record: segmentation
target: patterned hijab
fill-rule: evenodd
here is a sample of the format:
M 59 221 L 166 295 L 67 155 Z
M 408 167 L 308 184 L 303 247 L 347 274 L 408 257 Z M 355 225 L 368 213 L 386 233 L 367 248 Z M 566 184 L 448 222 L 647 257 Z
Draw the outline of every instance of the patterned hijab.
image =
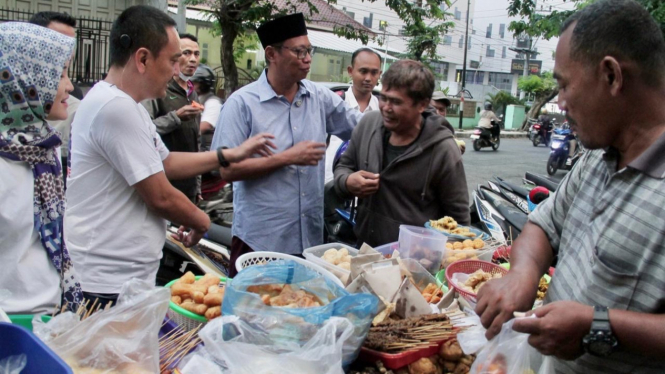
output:
M 72 55 L 75 45 L 75 39 L 46 28 L 26 23 L 9 22 L 0 24 L 0 157 L 23 162 L 32 170 L 34 177 L 34 227 L 50 260 L 60 275 L 60 283 L 63 293 L 62 304 L 74 311 L 82 301 L 82 294 L 63 236 L 63 219 L 65 208 L 62 168 L 56 154 L 56 149 L 61 143 L 60 135 L 45 120 L 54 103 L 61 75 L 67 61 Z

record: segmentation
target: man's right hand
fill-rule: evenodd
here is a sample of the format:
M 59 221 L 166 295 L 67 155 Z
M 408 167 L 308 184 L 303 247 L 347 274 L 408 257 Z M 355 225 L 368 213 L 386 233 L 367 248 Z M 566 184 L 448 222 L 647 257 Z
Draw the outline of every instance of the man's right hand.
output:
M 379 188 L 379 179 L 380 175 L 361 170 L 361 171 L 356 172 L 349 175 L 346 182 L 346 186 L 349 192 L 355 196 L 361 198 L 371 195 L 377 192 Z
M 284 152 L 289 158 L 291 165 L 310 166 L 316 166 L 325 155 L 326 144 L 312 141 L 303 141 L 296 144 Z
M 533 277 L 525 273 L 510 271 L 508 274 L 501 278 L 488 281 L 479 291 L 477 297 L 477 304 L 475 311 L 480 317 L 482 325 L 487 329 L 486 336 L 488 340 L 492 338 L 500 332 L 503 324 L 513 318 L 514 311 L 523 312 L 531 310 L 535 300 L 538 283 L 539 280 L 533 281 Z
M 186 121 L 191 119 L 201 113 L 201 110 L 191 105 L 185 105 L 176 111 L 176 114 L 181 120 Z

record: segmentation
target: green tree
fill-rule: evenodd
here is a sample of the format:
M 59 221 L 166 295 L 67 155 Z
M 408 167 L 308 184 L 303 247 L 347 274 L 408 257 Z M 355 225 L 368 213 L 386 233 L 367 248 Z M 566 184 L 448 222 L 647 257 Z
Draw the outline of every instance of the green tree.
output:
M 488 93 L 487 96 L 487 101 L 492 104 L 493 109 L 497 115 L 501 114 L 505 115 L 505 110 L 508 105 L 524 105 L 524 101 L 514 96 L 507 92 L 503 91 L 500 91 L 494 94 Z
M 518 88 L 528 94 L 532 94 L 535 98 L 533 103 L 527 114 L 527 117 L 522 125 L 522 129 L 526 129 L 528 125 L 528 118 L 536 118 L 542 107 L 555 97 L 558 93 L 558 86 L 551 72 L 543 72 L 542 76 L 532 75 L 525 77 L 520 77 L 518 81 Z

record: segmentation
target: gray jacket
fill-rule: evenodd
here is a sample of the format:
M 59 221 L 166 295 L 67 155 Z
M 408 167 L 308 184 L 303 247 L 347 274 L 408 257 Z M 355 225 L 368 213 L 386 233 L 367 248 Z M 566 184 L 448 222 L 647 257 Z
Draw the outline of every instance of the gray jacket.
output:
M 346 185 L 347 177 L 356 171 L 363 170 L 380 174 L 380 187 L 376 193 L 366 198 L 359 199 L 359 207 L 355 230 L 359 243 L 365 242 L 373 246 L 377 246 L 398 240 L 399 224 L 422 226 L 429 220 L 451 215 L 461 225 L 468 225 L 470 221 L 468 189 L 461 154 L 451 131 L 446 127 L 447 121 L 442 117 L 427 111 L 423 113 L 423 129 L 419 137 L 407 150 L 388 165 L 383 166 L 383 139 L 386 131 L 381 113 L 377 111 L 366 114 L 355 129 L 348 147 L 334 171 L 336 192 L 344 197 L 351 197 Z

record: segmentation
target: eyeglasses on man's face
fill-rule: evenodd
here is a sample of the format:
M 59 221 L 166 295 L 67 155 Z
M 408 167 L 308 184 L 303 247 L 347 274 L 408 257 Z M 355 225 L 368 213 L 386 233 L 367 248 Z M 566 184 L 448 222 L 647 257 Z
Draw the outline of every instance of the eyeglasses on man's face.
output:
M 313 56 L 314 49 L 313 47 L 305 48 L 294 48 L 286 46 L 281 46 L 281 48 L 284 48 L 289 50 L 295 54 L 298 59 L 305 59 L 307 54 L 311 56 Z

